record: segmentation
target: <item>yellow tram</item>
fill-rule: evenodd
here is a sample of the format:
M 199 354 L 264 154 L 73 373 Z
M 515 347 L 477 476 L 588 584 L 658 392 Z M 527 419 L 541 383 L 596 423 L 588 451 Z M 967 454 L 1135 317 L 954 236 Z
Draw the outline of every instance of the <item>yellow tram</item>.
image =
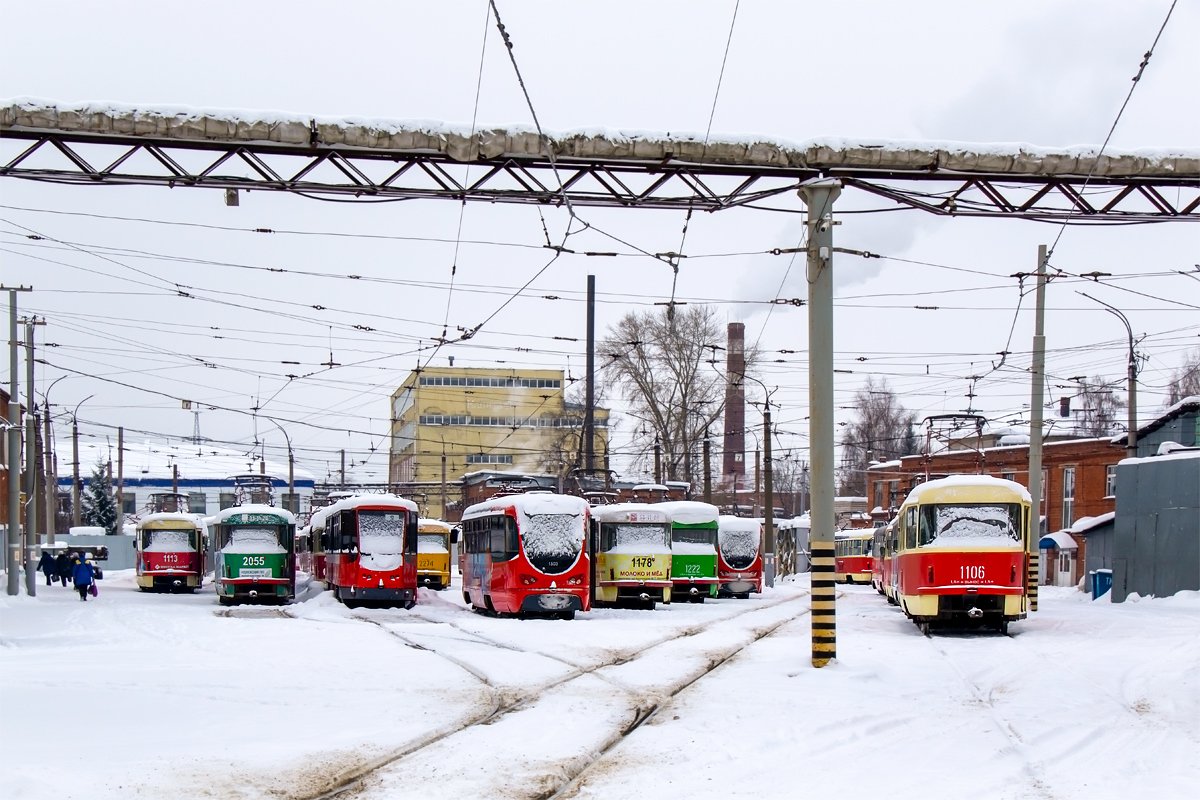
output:
M 448 524 L 436 519 L 420 518 L 418 525 L 417 562 L 417 585 L 441 590 L 450 586 L 450 557 L 452 538 L 452 527 Z

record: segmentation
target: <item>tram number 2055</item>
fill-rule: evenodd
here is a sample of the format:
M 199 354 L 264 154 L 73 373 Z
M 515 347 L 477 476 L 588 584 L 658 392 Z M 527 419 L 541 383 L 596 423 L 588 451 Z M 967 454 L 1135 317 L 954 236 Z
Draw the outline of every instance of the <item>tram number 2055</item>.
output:
M 967 580 L 981 580 L 985 579 L 985 568 L 980 565 L 960 565 L 960 579 Z
M 243 556 L 241 566 L 246 567 L 261 566 L 265 566 L 265 557 L 260 555 L 258 556 Z

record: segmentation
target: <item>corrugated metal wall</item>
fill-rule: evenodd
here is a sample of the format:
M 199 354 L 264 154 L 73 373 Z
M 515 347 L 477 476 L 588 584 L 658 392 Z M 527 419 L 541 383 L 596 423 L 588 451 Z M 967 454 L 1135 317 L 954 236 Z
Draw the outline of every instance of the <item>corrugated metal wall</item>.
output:
M 1121 602 L 1131 593 L 1164 597 L 1184 589 L 1200 590 L 1200 458 L 1165 457 L 1123 463 L 1118 466 L 1116 509 L 1113 545 L 1113 602 Z

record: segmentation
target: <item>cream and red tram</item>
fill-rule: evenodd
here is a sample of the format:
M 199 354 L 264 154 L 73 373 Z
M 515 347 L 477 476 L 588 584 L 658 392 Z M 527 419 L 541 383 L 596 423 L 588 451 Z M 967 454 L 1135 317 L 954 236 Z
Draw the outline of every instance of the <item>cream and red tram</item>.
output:
M 657 602 L 670 603 L 672 586 L 671 517 L 664 511 L 642 502 L 595 506 L 591 509 L 592 529 L 592 548 L 594 553 L 593 600 L 598 605 L 633 604 L 653 609 Z
M 1031 498 L 1027 490 L 1018 483 L 986 476 L 970 475 L 933 480 L 915 487 L 903 503 L 896 525 L 895 596 L 908 617 L 928 632 L 931 624 L 986 625 L 1006 632 L 1008 623 L 1026 617 L 1026 576 Z

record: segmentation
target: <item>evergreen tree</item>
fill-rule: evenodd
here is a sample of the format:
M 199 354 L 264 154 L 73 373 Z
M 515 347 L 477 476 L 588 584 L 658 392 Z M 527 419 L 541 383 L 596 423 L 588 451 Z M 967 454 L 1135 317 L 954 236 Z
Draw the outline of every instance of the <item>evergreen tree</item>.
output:
M 90 481 L 82 498 L 81 518 L 87 526 L 104 527 L 108 535 L 121 534 L 118 509 L 105 463 L 98 462 L 94 468 Z

